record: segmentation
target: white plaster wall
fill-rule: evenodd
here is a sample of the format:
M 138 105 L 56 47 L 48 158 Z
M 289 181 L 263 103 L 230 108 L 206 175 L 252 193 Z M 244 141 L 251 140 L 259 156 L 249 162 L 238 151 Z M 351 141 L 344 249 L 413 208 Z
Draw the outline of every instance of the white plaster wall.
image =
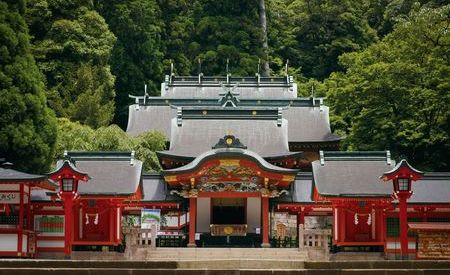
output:
M 210 232 L 210 228 L 211 206 L 211 199 L 209 198 L 197 198 L 197 223 L 196 232 L 203 233 L 208 233 Z
M 0 251 L 3 252 L 12 252 L 10 251 L 17 252 L 18 250 L 18 235 L 16 234 L 0 234 Z
M 0 191 L 19 191 L 20 189 L 20 188 L 19 184 L 2 184 L 0 187 Z
M 247 232 L 250 233 L 256 233 L 255 228 L 260 228 L 261 226 L 261 200 L 262 199 L 258 198 L 249 197 L 248 199 L 247 197 Z
M 21 252 L 27 252 L 27 250 L 28 236 L 24 234 L 23 233 L 22 250 Z

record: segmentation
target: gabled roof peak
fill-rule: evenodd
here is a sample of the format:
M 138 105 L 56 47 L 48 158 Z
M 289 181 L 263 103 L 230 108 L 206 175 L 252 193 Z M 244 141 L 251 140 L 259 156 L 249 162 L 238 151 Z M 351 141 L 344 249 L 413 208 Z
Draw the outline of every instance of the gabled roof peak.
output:
M 404 159 L 402 159 L 392 170 L 382 173 L 384 174 L 380 177 L 385 181 L 390 180 L 396 178 L 405 177 L 410 178 L 413 180 L 417 180 L 419 179 L 423 176 L 423 172 L 418 170 L 413 167 Z
M 235 148 L 248 149 L 246 148 L 248 147 L 241 143 L 241 141 L 233 135 L 229 134 L 228 134 L 221 138 L 220 138 L 218 142 L 212 147 L 212 149 L 227 148 Z

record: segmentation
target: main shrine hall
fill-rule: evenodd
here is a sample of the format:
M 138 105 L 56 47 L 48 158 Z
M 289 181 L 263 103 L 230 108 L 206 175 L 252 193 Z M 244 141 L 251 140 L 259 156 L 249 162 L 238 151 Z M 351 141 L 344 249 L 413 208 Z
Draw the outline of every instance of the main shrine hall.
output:
M 129 106 L 128 135 L 135 136 L 148 131 L 159 131 L 167 137 L 167 149 L 156 153 L 162 171 L 149 173 L 143 170 L 142 162 L 131 152 L 66 152 L 64 159 L 58 161 L 55 171 L 46 175 L 30 175 L 5 167 L 0 169 L 0 242 L 9 244 L 0 248 L 2 256 L 35 256 L 44 253 L 108 248 L 119 252 L 124 242 L 124 234 L 129 227 L 142 228 L 145 214 L 157 216 L 157 246 L 218 247 L 301 247 L 306 243 L 300 234 L 303 229 L 322 229 L 331 232 L 326 239 L 330 251 L 375 251 L 387 253 L 399 253 L 402 243 L 407 245 L 406 253 L 415 254 L 418 250 L 416 228 L 447 228 L 450 221 L 450 172 L 431 173 L 418 171 L 407 162 L 393 159 L 389 151 L 346 152 L 338 150 L 341 138 L 331 132 L 328 109 L 323 98 L 300 98 L 293 77 L 238 77 L 176 76 L 172 74 L 165 77 L 160 96 L 130 96 L 135 102 Z M 399 237 L 406 224 L 409 236 Z M 407 218 L 407 224 L 401 222 L 402 217 Z M 63 180 L 69 174 L 71 181 Z

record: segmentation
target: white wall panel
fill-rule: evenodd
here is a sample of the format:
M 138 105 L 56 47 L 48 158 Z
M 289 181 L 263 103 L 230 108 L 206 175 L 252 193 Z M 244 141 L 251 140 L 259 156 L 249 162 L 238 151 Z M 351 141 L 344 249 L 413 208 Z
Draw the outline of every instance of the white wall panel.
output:
M 0 234 L 0 251 L 3 252 L 9 252 L 14 251 L 12 252 L 17 252 L 18 244 L 18 235 L 16 234 Z
M 197 225 L 196 232 L 205 233 L 209 233 L 210 231 L 211 205 L 211 199 L 209 198 L 197 198 Z
M 261 226 L 261 199 L 259 198 L 258 198 L 251 197 L 247 198 L 247 226 L 248 224 L 247 231 L 249 233 L 255 233 L 255 228 L 260 228 Z

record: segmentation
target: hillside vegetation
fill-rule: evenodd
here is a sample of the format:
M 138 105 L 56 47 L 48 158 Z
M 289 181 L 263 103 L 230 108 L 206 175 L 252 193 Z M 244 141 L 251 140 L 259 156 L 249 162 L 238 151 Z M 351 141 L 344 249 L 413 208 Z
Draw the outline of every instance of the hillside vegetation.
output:
M 150 95 L 157 95 L 164 74 L 169 74 L 172 63 L 176 75 L 189 75 L 201 73 L 207 75 L 225 75 L 227 68 L 234 75 L 284 75 L 287 62 L 289 74 L 294 76 L 299 86 L 299 96 L 323 96 L 330 107 L 332 130 L 343 137 L 342 150 L 391 150 L 395 157 L 404 157 L 420 169 L 436 171 L 449 170 L 450 140 L 450 3 L 444 0 L 247 0 L 243 1 L 229 0 L 63 0 L 1 0 L 0 6 L 0 157 L 5 157 L 19 168 L 31 172 L 47 172 L 54 158 L 61 156 L 63 148 L 83 150 L 112 150 L 142 148 L 140 153 L 148 157 L 147 169 L 158 169 L 152 152 L 164 147 L 165 140 L 155 132 L 135 140 L 127 138 L 122 129 L 126 126 L 130 94 L 143 95 L 145 83 Z M 85 134 L 85 139 L 76 136 L 81 132 Z M 95 135 L 103 136 L 100 144 Z

